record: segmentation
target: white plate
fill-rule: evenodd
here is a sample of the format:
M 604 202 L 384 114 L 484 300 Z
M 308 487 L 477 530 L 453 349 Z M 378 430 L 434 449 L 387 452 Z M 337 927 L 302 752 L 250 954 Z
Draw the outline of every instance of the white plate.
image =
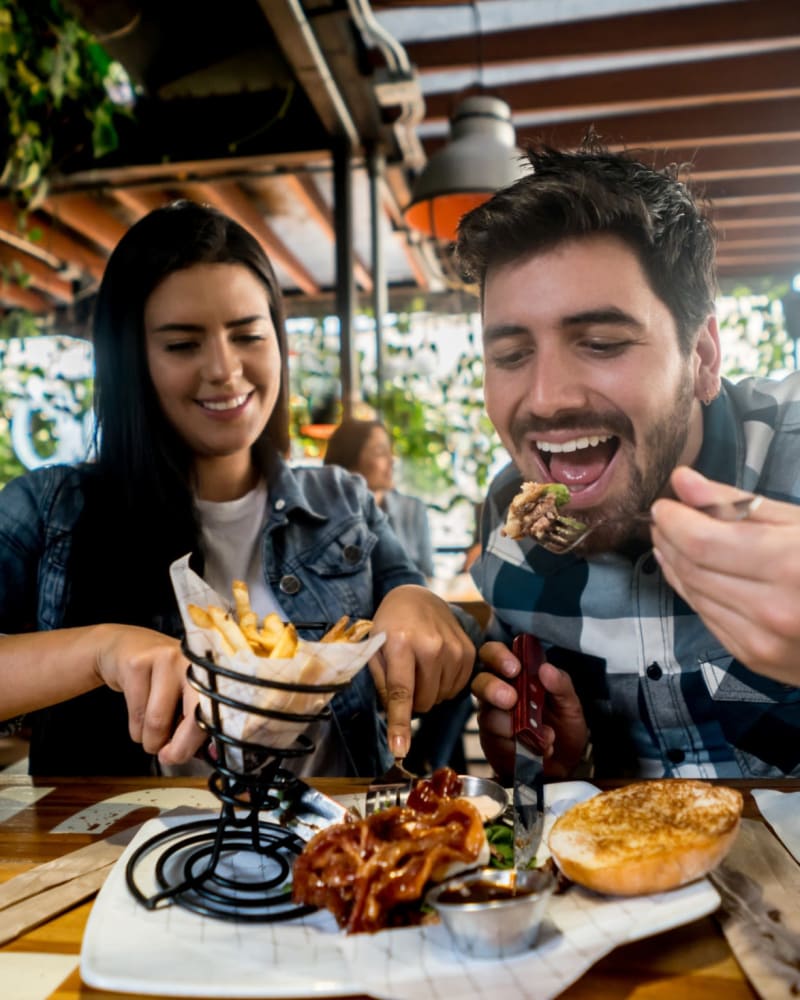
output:
M 537 1000 L 555 997 L 614 947 L 688 922 L 714 911 L 720 898 L 706 879 L 667 893 L 634 898 L 604 897 L 573 886 L 565 894 L 554 896 L 537 945 L 529 953 L 501 960 L 472 959 L 451 950 L 445 929 L 439 925 L 348 936 L 339 931 L 327 912 L 276 924 L 250 924 L 206 918 L 176 905 L 149 912 L 131 897 L 125 881 L 125 862 L 138 845 L 167 825 L 183 821 L 163 818 L 147 822 L 114 868 L 94 904 L 84 936 L 80 972 L 85 983 L 96 988 L 142 994 L 203 997 L 286 998 L 366 993 L 381 1000 L 415 1000 L 421 995 L 449 1000 L 475 1000 L 501 996 L 506 1000 L 531 997 L 531 984 L 535 982 Z M 596 787 L 582 781 L 546 785 L 547 811 L 544 837 L 555 819 L 564 809 L 597 793 Z

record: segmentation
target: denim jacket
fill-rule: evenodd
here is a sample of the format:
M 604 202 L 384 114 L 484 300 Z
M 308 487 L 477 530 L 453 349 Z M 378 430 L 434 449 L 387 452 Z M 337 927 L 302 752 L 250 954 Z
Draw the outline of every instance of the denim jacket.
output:
M 423 583 L 362 479 L 334 466 L 292 469 L 276 455 L 268 474 L 269 513 L 262 540 L 266 576 L 288 620 L 333 622 L 343 615 L 371 617 L 383 597 L 396 585 Z M 55 466 L 43 468 L 11 482 L 0 493 L 0 633 L 54 629 L 62 626 L 69 596 L 68 570 L 72 532 L 83 506 L 82 467 Z M 333 722 L 339 729 L 349 757 L 348 769 L 355 775 L 382 774 L 390 761 L 374 687 L 366 667 L 332 702 Z M 181 626 L 174 616 L 165 614 L 161 630 L 178 636 Z

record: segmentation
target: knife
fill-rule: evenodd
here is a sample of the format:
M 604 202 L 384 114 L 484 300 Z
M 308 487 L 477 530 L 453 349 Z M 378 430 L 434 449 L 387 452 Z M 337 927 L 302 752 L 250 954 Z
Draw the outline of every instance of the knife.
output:
M 544 815 L 543 759 L 540 733 L 543 713 L 544 690 L 539 680 L 539 667 L 545 658 L 539 641 L 531 634 L 520 634 L 513 640 L 512 651 L 522 664 L 515 681 L 518 699 L 513 712 L 513 729 L 515 744 L 515 761 L 513 787 L 514 836 L 514 867 L 524 869 L 534 860 L 541 839 Z

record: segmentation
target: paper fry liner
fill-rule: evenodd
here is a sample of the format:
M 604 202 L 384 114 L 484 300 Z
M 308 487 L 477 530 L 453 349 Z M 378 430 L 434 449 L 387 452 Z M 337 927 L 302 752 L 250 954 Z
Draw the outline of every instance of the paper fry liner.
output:
M 331 691 L 300 692 L 264 687 L 249 682 L 248 678 L 266 679 L 287 684 L 320 685 L 342 685 L 348 683 L 384 643 L 386 634 L 380 633 L 359 642 L 315 642 L 299 639 L 296 655 L 290 659 L 260 657 L 250 650 L 237 651 L 231 655 L 220 633 L 215 629 L 202 628 L 195 624 L 187 610 L 190 603 L 205 609 L 214 605 L 225 610 L 230 607 L 230 599 L 221 597 L 190 568 L 188 554 L 170 565 L 170 575 L 185 629 L 187 647 L 196 656 L 211 659 L 216 665 L 241 675 L 241 680 L 216 674 L 216 689 L 228 699 L 249 707 L 299 715 L 318 715 L 333 697 Z M 233 740 L 278 749 L 290 748 L 312 723 L 265 717 L 243 708 L 237 708 L 221 703 L 219 707 L 222 733 Z M 227 749 L 228 762 L 237 770 L 245 771 L 249 756 L 234 746 Z M 200 691 L 200 710 L 205 721 L 213 725 L 212 698 Z M 210 671 L 194 664 L 193 669 L 206 683 Z

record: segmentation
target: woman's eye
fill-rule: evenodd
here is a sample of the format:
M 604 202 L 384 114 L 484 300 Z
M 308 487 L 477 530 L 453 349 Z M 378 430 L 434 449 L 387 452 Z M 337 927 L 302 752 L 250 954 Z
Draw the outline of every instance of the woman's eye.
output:
M 165 344 L 165 350 L 169 352 L 187 352 L 196 348 L 198 344 L 194 341 L 179 341 Z
M 237 342 L 246 344 L 258 342 L 262 341 L 265 338 L 260 334 L 253 333 L 247 334 L 237 334 L 235 338 L 234 338 Z

